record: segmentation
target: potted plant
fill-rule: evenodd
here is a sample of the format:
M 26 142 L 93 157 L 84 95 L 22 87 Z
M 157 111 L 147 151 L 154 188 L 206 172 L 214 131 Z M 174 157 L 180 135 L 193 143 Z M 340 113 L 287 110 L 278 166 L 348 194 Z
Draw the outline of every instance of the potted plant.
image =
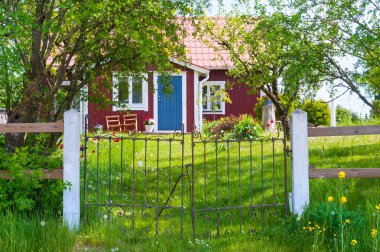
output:
M 96 124 L 94 128 L 96 133 L 98 135 L 99 135 L 103 133 L 103 125 L 99 124 L 97 124 L 97 126 Z
M 153 119 L 149 117 L 144 120 L 145 130 L 147 132 L 153 132 L 155 123 L 154 119 Z

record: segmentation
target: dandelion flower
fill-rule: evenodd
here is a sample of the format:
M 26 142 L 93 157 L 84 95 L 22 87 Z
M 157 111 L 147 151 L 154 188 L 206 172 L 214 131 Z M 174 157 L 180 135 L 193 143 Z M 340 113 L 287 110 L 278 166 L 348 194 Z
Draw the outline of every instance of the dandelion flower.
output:
M 348 219 L 347 219 L 344 221 L 348 224 L 350 224 L 350 220 Z
M 108 215 L 104 215 L 103 218 L 106 219 L 108 218 Z
M 345 204 L 347 202 L 347 198 L 344 196 L 342 196 L 341 199 L 341 203 Z
M 338 177 L 339 175 L 339 179 L 344 179 L 345 177 L 345 172 L 341 171 L 340 170 Z
M 380 210 L 380 204 L 378 204 L 377 206 L 376 204 L 376 209 L 379 210 Z
M 353 239 L 355 240 L 351 240 L 351 245 L 354 246 L 358 243 L 357 240 Z
M 371 235 L 374 239 L 377 235 L 377 229 L 372 229 L 371 231 Z
M 331 202 L 335 199 L 331 196 L 330 196 L 327 198 L 328 202 Z

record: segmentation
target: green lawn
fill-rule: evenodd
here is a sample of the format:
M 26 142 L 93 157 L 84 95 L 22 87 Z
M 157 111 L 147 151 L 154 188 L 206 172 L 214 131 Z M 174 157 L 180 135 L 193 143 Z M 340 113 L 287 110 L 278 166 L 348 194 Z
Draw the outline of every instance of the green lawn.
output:
M 380 179 L 316 179 L 310 181 L 310 208 L 302 219 L 298 220 L 294 217 L 283 218 L 282 210 L 272 211 L 268 208 L 264 217 L 261 212 L 251 213 L 248 208 L 221 211 L 219 221 L 214 211 L 203 211 L 207 208 L 258 205 L 284 202 L 284 157 L 282 153 L 282 143 L 269 141 L 246 143 L 228 143 L 230 148 L 225 144 L 209 144 L 197 143 L 194 149 L 194 170 L 197 240 L 191 240 L 190 187 L 191 167 L 182 170 L 183 165 L 191 163 L 191 136 L 186 134 L 184 150 L 179 142 L 155 141 L 140 141 L 104 139 L 99 142 L 90 140 L 88 146 L 87 176 L 88 180 L 87 203 L 104 205 L 87 207 L 88 220 L 77 232 L 70 232 L 57 219 L 46 216 L 22 216 L 6 212 L 0 219 L 0 241 L 2 251 L 141 251 L 145 250 L 158 251 L 329 251 L 340 250 L 342 246 L 344 251 L 376 251 L 379 236 L 371 237 L 371 230 L 378 227 L 380 213 L 374 206 L 380 203 Z M 380 136 L 309 138 L 310 163 L 319 168 L 380 168 Z M 339 223 L 327 224 L 334 218 L 341 215 L 343 220 L 350 218 L 350 224 L 344 224 L 341 238 Z M 307 229 L 314 225 L 326 226 L 327 232 L 321 234 Z M 155 216 L 167 200 L 170 208 L 163 210 L 156 223 Z M 288 157 L 288 185 L 291 192 L 291 165 Z M 186 175 L 179 182 L 170 198 L 175 182 L 182 173 Z M 338 202 L 341 195 L 347 196 L 347 203 L 343 205 Z M 332 203 L 327 203 L 327 196 L 335 197 Z M 357 240 L 358 245 L 350 245 L 353 239 Z M 180 239 L 182 217 L 183 238 Z M 215 237 L 219 226 L 220 237 Z M 118 206 L 110 208 L 108 202 Z M 133 202 L 135 207 L 124 205 Z

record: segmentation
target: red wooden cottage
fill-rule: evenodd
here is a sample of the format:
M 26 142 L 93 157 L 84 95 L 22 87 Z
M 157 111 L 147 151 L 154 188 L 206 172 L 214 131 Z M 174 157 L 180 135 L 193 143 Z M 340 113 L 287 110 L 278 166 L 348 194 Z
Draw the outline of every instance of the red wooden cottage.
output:
M 185 40 L 188 61 L 184 62 L 173 58 L 172 63 L 181 71 L 167 78 L 171 85 L 163 85 L 161 76 L 153 71 L 147 72 L 144 77 L 134 77 L 116 72 L 112 73 L 112 81 L 119 88 L 114 88 L 111 99 L 115 105 L 100 110 L 96 104 L 88 103 L 89 123 L 90 129 L 99 123 L 105 127 L 106 121 L 105 116 L 122 114 L 126 106 L 132 114 L 137 114 L 138 122 L 138 130 L 144 131 L 143 121 L 148 117 L 153 118 L 156 122 L 154 131 L 159 132 L 172 131 L 180 128 L 181 123 L 183 123 L 185 132 L 191 132 L 193 125 L 200 129 L 204 120 L 213 120 L 228 115 L 253 114 L 253 109 L 259 95 L 248 94 L 249 88 L 245 84 L 237 85 L 227 90 L 231 103 L 225 103 L 220 100 L 212 99 L 213 94 L 218 90 L 226 88 L 227 78 L 227 71 L 233 67 L 227 52 L 217 53 L 211 48 L 192 35 L 193 27 L 189 25 L 188 30 L 189 35 Z M 167 95 L 164 88 L 170 88 L 171 95 Z M 151 92 L 147 86 L 153 87 L 157 92 Z

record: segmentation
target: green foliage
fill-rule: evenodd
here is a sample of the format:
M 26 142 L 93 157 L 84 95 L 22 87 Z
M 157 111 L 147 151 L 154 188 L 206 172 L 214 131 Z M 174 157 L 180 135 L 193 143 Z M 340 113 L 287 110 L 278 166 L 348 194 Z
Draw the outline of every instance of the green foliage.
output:
M 263 134 L 263 130 L 259 122 L 256 120 L 250 115 L 243 115 L 239 123 L 235 126 L 234 131 L 234 137 L 237 139 L 249 139 L 258 138 Z
M 298 11 L 297 15 L 302 17 L 304 26 L 305 36 L 312 37 L 314 41 L 318 41 L 317 45 L 313 47 L 316 53 L 325 59 L 324 63 L 325 69 L 323 72 L 330 81 L 332 83 L 342 82 L 355 93 L 379 115 L 380 111 L 374 104 L 372 98 L 380 89 L 380 72 L 379 67 L 380 63 L 379 50 L 380 33 L 378 32 L 380 28 L 380 8 L 379 1 L 363 0 L 354 1 L 346 0 L 337 1 L 313 0 L 298 0 L 292 2 L 289 7 Z M 352 67 L 347 67 L 346 62 L 353 62 Z
M 306 100 L 303 104 L 301 109 L 308 113 L 307 114 L 308 118 L 308 122 L 313 124 L 316 126 L 326 126 L 330 124 L 330 111 L 327 103 L 322 101 L 322 100 L 317 101 L 313 100 Z
M 300 102 L 297 98 L 297 100 L 292 100 L 288 98 L 281 94 L 280 93 L 279 99 L 281 103 L 282 104 L 287 108 L 289 109 L 288 112 L 291 113 L 294 111 L 297 106 L 299 106 Z M 269 99 L 264 96 L 260 98 L 258 98 L 258 101 L 255 106 L 254 109 L 255 114 L 257 118 L 261 121 L 262 117 L 262 109 L 264 105 L 266 99 Z M 276 115 L 276 120 L 280 119 L 281 117 L 281 115 L 277 110 L 275 111 Z
M 267 10 L 262 4 L 256 3 L 249 9 L 254 13 L 250 15 L 232 15 L 227 17 L 224 25 L 216 24 L 211 20 L 207 20 L 201 29 L 203 33 L 208 34 L 204 38 L 210 46 L 214 46 L 216 51 L 227 50 L 235 67 L 229 71 L 229 75 L 237 79 L 237 83 L 244 83 L 251 87 L 252 92 L 263 91 L 273 102 L 279 115 L 287 115 L 293 102 L 299 100 L 302 92 L 302 96 L 312 95 L 318 90 L 324 78 L 319 69 L 323 69 L 323 58 L 309 48 L 314 45 L 312 38 L 300 34 L 299 30 L 303 26 L 298 15 L 290 16 L 279 11 Z M 285 104 L 281 96 L 287 97 L 289 101 Z
M 41 180 L 42 174 L 41 169 L 54 169 L 62 167 L 62 150 L 57 151 L 46 149 L 45 145 L 49 138 L 41 134 L 34 139 L 28 146 L 21 148 L 16 148 L 15 153 L 8 153 L 4 147 L 4 138 L 0 139 L 2 148 L 0 148 L 0 156 L 2 161 L 0 164 L 0 170 L 5 170 L 10 172 L 11 179 L 0 179 L 0 211 L 7 209 L 11 209 L 17 211 L 26 211 L 28 212 L 38 210 L 43 212 L 47 211 L 49 212 L 60 213 L 62 205 L 62 195 L 64 184 L 61 180 Z M 24 170 L 32 170 L 31 175 L 24 175 Z
M 20 122 L 55 121 L 61 118 L 65 110 L 69 109 L 78 92 L 93 83 L 102 84 L 91 94 L 92 101 L 103 103 L 111 90 L 109 78 L 98 82 L 97 77 L 107 74 L 115 69 L 135 75 L 145 73 L 148 65 L 155 66 L 159 73 L 171 72 L 174 68 L 170 61 L 172 57 L 183 58 L 185 54 L 184 46 L 181 42 L 187 31 L 182 28 L 177 15 L 195 15 L 200 13 L 203 0 L 168 1 L 164 0 L 127 1 L 119 0 L 97 1 L 93 0 L 75 1 L 66 0 L 60 1 L 42 0 L 38 1 L 0 1 L 0 96 L 0 104 L 6 104 L 14 116 L 9 117 L 10 122 Z M 70 78 L 70 86 L 62 88 L 62 82 Z
M 220 118 L 221 119 L 209 122 L 205 122 L 203 128 L 203 133 L 207 137 L 213 139 L 241 139 L 239 140 L 246 139 L 257 138 L 261 136 L 263 132 L 263 130 L 259 122 L 250 115 L 242 115 L 238 117 L 233 115 L 228 116 Z
M 224 136 L 225 134 L 232 133 L 235 127 L 239 122 L 241 119 L 241 117 L 237 117 L 233 115 L 223 117 L 218 120 L 211 121 L 209 122 L 205 122 L 203 126 L 203 132 L 207 137 L 216 138 L 220 138 Z
M 359 121 L 360 121 L 361 118 L 354 112 L 339 105 L 336 108 L 336 120 L 338 124 L 346 124 L 355 123 Z

